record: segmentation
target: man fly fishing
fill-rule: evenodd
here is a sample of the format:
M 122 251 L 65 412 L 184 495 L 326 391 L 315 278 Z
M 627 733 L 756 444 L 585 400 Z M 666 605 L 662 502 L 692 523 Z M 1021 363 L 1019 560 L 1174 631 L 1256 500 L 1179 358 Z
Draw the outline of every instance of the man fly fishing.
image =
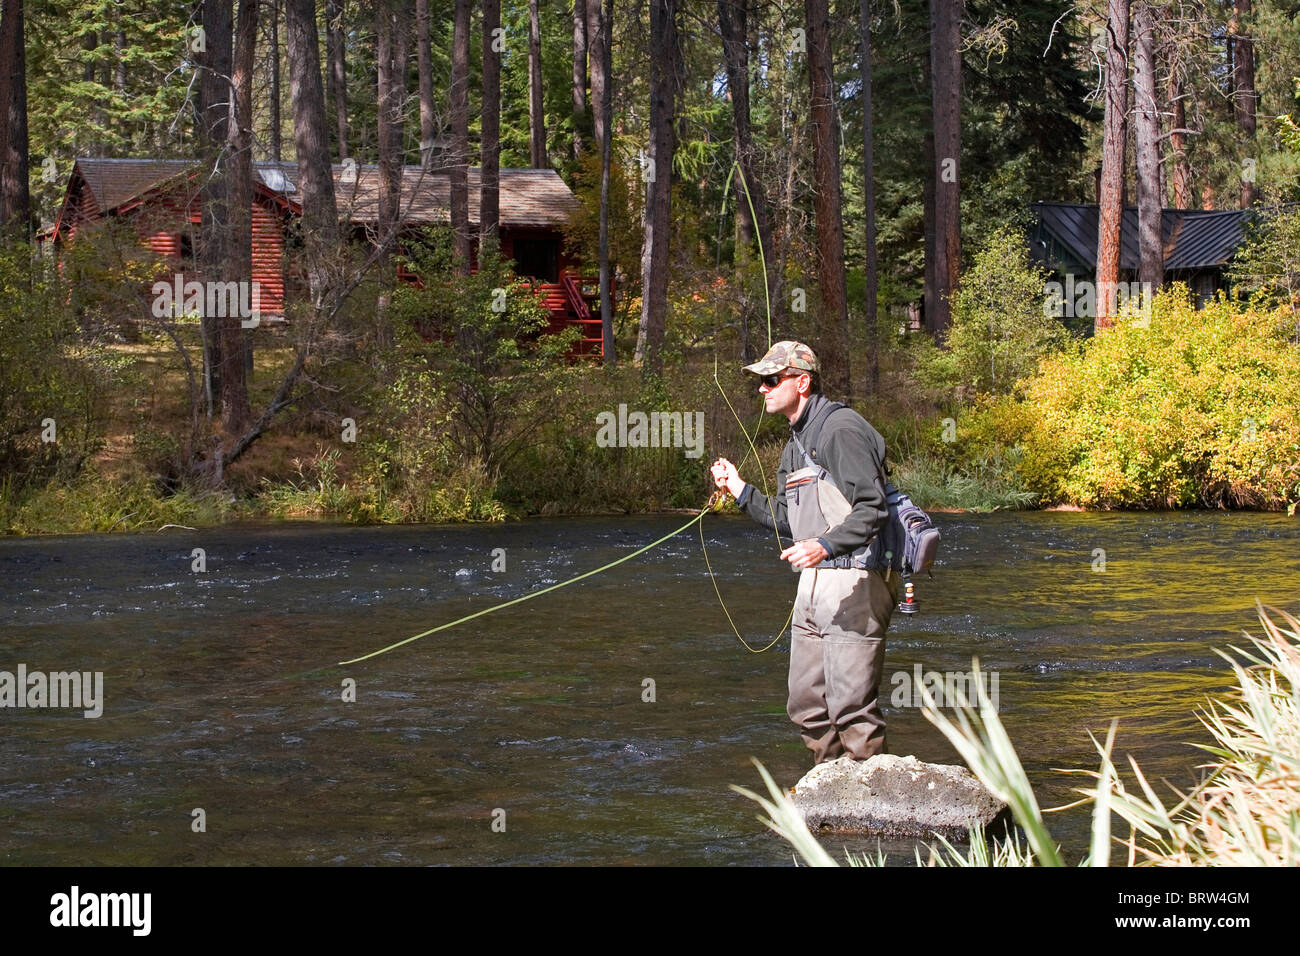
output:
M 766 412 L 786 415 L 793 430 L 781 456 L 775 497 L 769 498 L 741 478 L 733 463 L 721 457 L 710 467 L 716 486 L 729 492 L 752 519 L 795 540 L 779 554 L 801 573 L 793 616 L 787 711 L 819 763 L 847 755 L 858 761 L 886 751 L 885 721 L 877 698 L 885 650 L 885 634 L 899 596 L 899 574 L 890 571 L 889 556 L 878 554 L 880 535 L 889 519 L 884 470 L 886 447 L 882 436 L 858 413 L 821 395 L 817 357 L 807 345 L 793 341 L 777 342 L 760 361 L 743 369 L 759 377 Z

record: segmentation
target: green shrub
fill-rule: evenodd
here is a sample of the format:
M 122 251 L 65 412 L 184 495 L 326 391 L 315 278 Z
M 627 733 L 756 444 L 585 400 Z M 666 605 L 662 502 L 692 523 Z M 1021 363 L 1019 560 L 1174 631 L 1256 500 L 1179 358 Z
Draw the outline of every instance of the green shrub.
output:
M 1041 358 L 1058 350 L 1068 337 L 1059 320 L 1045 313 L 1045 272 L 1031 264 L 1022 231 L 1005 226 L 995 231 L 976 253 L 971 267 L 964 272 L 952 300 L 952 323 L 942 348 L 925 348 L 918 370 L 930 384 L 943 387 L 959 387 L 979 393 L 1008 394 L 1017 381 L 1035 370 Z
M 1291 316 L 1284 311 L 1268 312 L 1218 299 L 1199 311 L 1193 308 L 1184 287 L 1157 295 L 1148 326 L 1130 322 L 1103 331 L 1080 347 L 1046 360 L 1038 374 L 1026 381 L 1019 415 L 1003 410 L 1006 438 L 1024 441 L 1025 455 L 1021 470 L 1028 487 L 1049 499 L 1094 506 L 1172 507 L 1189 505 L 1277 507 L 1300 496 L 1300 346 L 1289 340 Z
M 1230 274 L 1237 290 L 1258 296 L 1261 307 L 1285 307 L 1291 310 L 1295 323 L 1294 332 L 1300 339 L 1300 208 L 1290 208 L 1267 213 L 1253 224 L 1242 246 L 1234 256 Z
M 12 481 L 0 482 L 0 533 L 13 534 L 73 533 L 156 530 L 167 524 L 195 526 L 216 524 L 236 516 L 228 498 L 211 490 L 182 487 L 172 493 L 163 493 L 152 479 L 138 473 L 111 480 L 88 467 L 76 479 L 20 488 Z
M 95 340 L 81 333 L 66 300 L 67 285 L 60 282 L 51 262 L 33 256 L 31 248 L 21 243 L 0 246 L 0 475 L 22 484 L 53 479 L 70 480 L 101 443 L 107 410 L 101 394 L 122 375 L 122 363 Z
M 446 234 L 430 233 L 410 246 L 405 264 L 422 281 L 399 288 L 392 297 L 391 312 L 397 340 L 385 382 L 373 392 L 369 403 L 380 432 L 361 447 L 363 465 L 352 505 L 355 520 L 501 520 L 508 513 L 496 495 L 502 473 L 534 445 L 574 380 L 576 369 L 564 358 L 575 333 L 545 334 L 551 317 L 526 280 L 517 279 L 501 257 L 484 256 L 475 275 L 455 275 Z

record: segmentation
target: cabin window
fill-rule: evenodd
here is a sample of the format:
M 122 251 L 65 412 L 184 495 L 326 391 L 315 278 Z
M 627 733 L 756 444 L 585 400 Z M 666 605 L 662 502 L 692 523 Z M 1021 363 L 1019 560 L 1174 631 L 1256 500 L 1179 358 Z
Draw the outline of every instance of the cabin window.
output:
M 524 239 L 516 238 L 513 243 L 513 256 L 518 274 L 551 283 L 558 282 L 558 262 L 559 242 L 555 239 Z

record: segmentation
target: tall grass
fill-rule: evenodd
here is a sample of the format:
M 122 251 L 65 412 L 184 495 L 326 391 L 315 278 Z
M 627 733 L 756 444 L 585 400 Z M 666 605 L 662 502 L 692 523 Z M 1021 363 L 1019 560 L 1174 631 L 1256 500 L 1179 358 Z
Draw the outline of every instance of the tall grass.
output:
M 185 486 L 165 493 L 151 479 L 137 474 L 111 480 L 93 470 L 85 470 L 76 480 L 32 487 L 20 487 L 11 480 L 0 481 L 0 534 L 30 535 L 37 534 L 157 530 L 165 525 L 206 526 L 230 520 L 237 515 L 229 497 L 207 489 Z
M 956 466 L 923 452 L 894 464 L 892 479 L 895 485 L 904 490 L 916 504 L 924 509 L 951 509 L 974 512 L 1031 508 L 1039 502 L 1039 495 L 1021 486 L 1016 468 L 1018 453 L 1012 448 L 992 461 L 972 461 Z
M 1069 806 L 1093 805 L 1090 851 L 1080 865 L 1108 866 L 1118 846 L 1127 866 L 1275 866 L 1300 864 L 1300 622 L 1288 612 L 1258 608 L 1264 636 L 1247 635 L 1247 648 L 1231 647 L 1234 656 L 1219 652 L 1232 667 L 1239 686 L 1224 700 L 1213 700 L 1198 715 L 1215 742 L 1198 746 L 1213 757 L 1201 784 L 1165 799 L 1158 795 L 1132 757 L 1127 758 L 1133 783 L 1126 784 L 1111 756 L 1116 729 L 1113 723 L 1103 743 L 1093 739 L 1101 760 L 1098 771 L 1079 771 L 1092 779 L 1092 786 L 1077 789 L 1083 799 Z M 975 703 L 960 700 L 955 721 L 933 707 L 928 697 L 924 715 L 942 731 L 988 790 L 1006 801 L 1021 832 L 987 841 L 982 831 L 972 829 L 969 847 L 962 851 L 945 840 L 916 853 L 917 864 L 971 866 L 1060 866 L 1067 862 L 1048 830 L 1018 757 L 979 681 Z M 771 800 L 734 787 L 760 803 L 769 815 L 763 822 L 787 839 L 808 865 L 838 865 L 809 832 L 791 801 L 760 766 Z M 1113 816 L 1127 827 L 1127 836 L 1112 836 Z M 884 860 L 848 857 L 851 865 L 880 865 Z

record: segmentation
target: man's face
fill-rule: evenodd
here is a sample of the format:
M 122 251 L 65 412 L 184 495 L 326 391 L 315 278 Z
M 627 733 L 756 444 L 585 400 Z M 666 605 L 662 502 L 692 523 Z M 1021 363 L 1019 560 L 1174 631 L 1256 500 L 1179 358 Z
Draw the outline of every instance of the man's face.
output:
M 786 368 L 777 374 L 778 381 L 773 385 L 767 384 L 773 380 L 771 376 L 760 379 L 759 392 L 765 396 L 765 412 L 789 416 L 798 406 L 800 399 L 799 387 L 801 378 L 807 377 L 807 373 L 791 368 Z

